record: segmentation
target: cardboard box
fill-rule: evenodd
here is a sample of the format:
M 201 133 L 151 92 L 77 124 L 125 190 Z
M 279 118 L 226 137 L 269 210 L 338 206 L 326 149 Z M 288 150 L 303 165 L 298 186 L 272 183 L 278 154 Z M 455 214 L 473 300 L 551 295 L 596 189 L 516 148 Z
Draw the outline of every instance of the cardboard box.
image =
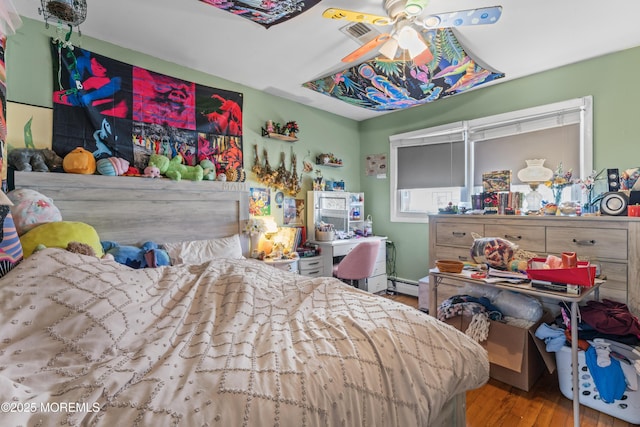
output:
M 550 373 L 554 373 L 556 365 L 554 353 L 547 353 L 545 343 L 534 335 L 536 330 L 541 323 L 549 323 L 553 321 L 553 317 L 546 312 L 541 320 L 528 329 L 521 328 L 497 321 L 490 321 L 489 335 L 487 340 L 480 343 L 488 352 L 490 364 L 490 377 L 526 391 L 531 389 L 546 367 Z M 457 316 L 444 321 L 462 331 L 467 329 L 471 321 L 470 317 Z

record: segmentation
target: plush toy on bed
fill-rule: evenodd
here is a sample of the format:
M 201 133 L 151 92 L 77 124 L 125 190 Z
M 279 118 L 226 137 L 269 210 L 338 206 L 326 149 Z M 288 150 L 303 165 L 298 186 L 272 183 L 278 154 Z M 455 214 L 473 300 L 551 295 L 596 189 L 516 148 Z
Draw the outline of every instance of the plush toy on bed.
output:
M 184 179 L 194 181 L 199 181 L 203 180 L 204 171 L 200 165 L 193 166 L 189 166 L 182 164 L 182 156 L 179 154 L 170 159 L 164 155 L 156 154 L 152 154 L 149 159 L 148 166 L 154 166 L 158 168 L 161 174 L 173 180 L 177 181 Z
M 165 250 L 160 248 L 156 243 L 150 241 L 144 243 L 141 247 L 131 246 L 122 246 L 116 242 L 112 241 L 101 241 L 102 247 L 106 255 L 111 255 L 116 262 L 123 264 L 135 269 L 151 267 L 156 267 L 170 265 L 170 260 L 169 256 Z

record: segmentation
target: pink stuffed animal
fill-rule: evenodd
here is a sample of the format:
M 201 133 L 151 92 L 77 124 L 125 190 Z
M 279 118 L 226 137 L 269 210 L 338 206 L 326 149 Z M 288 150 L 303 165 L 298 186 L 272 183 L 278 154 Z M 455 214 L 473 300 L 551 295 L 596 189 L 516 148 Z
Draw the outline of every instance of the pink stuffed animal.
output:
M 149 166 L 144 169 L 144 176 L 150 178 L 155 178 L 160 177 L 160 171 L 158 167 L 154 166 Z

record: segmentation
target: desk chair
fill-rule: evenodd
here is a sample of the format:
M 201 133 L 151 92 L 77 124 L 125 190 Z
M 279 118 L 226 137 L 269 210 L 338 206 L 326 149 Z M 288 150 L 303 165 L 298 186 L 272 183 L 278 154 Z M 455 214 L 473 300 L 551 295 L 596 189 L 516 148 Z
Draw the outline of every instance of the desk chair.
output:
M 365 280 L 365 285 L 367 279 L 373 273 L 379 250 L 380 241 L 366 241 L 359 244 L 354 248 L 337 264 L 333 268 L 333 276 L 353 286 L 358 287 L 356 282 L 354 286 L 354 281 Z

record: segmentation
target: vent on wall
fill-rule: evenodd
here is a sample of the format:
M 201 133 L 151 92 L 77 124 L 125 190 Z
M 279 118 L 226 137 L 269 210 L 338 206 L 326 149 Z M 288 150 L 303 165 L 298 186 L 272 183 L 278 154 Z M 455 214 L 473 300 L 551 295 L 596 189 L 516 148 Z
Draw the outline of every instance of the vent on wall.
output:
M 364 44 L 370 41 L 376 37 L 381 33 L 372 26 L 359 22 L 355 22 L 357 23 L 352 23 L 341 28 L 339 30 L 360 44 Z

